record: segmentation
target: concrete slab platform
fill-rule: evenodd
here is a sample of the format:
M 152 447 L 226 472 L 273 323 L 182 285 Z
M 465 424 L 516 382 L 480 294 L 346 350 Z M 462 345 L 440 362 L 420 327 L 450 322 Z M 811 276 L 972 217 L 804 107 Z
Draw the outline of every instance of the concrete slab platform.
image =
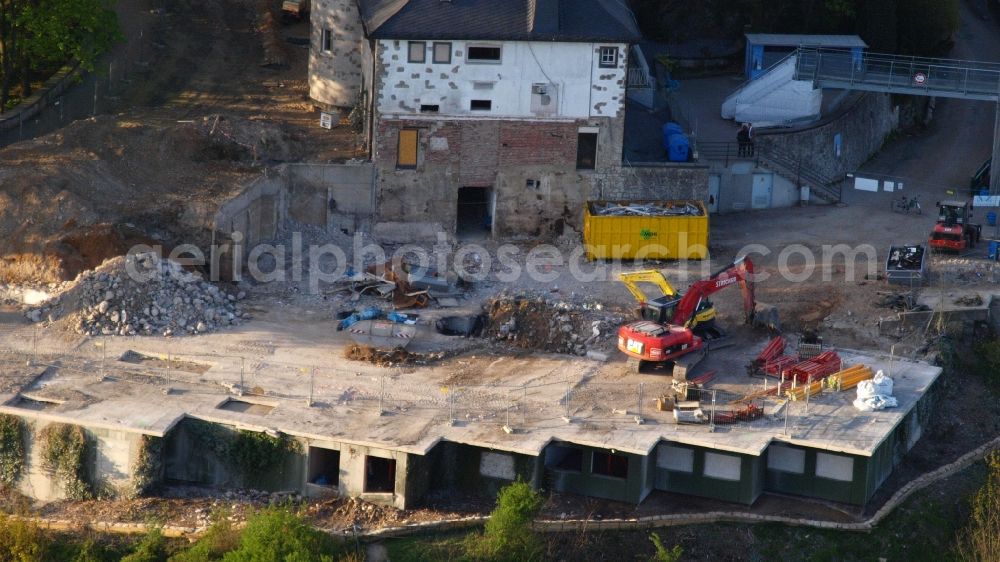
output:
M 0 411 L 90 426 L 161 435 L 186 416 L 243 427 L 424 454 L 441 440 L 533 455 L 539 454 L 552 439 L 646 455 L 661 439 L 759 456 L 773 440 L 859 455 L 871 455 L 939 376 L 941 369 L 924 363 L 894 360 L 884 355 L 853 351 L 841 351 L 845 365 L 860 363 L 892 373 L 899 408 L 875 412 L 859 412 L 851 405 L 856 392 L 825 392 L 804 403 L 770 399 L 759 401 L 766 410 L 762 419 L 725 426 L 675 424 L 672 413 L 655 411 L 654 398 L 670 391 L 670 381 L 665 376 L 629 373 L 621 356 L 604 363 L 571 356 L 535 354 L 514 355 L 492 347 L 427 366 L 403 365 L 385 368 L 343 359 L 346 336 L 333 330 L 333 320 L 304 325 L 290 334 L 286 327 L 259 321 L 233 331 L 190 338 L 108 338 L 108 357 L 119 357 L 128 350 L 172 360 L 211 365 L 204 373 L 107 359 L 103 381 L 99 362 L 88 345 L 43 359 L 59 366 L 56 374 L 31 387 L 32 398 L 60 400 L 60 405 L 39 411 L 17 406 L 17 396 L 28 384 L 0 396 Z M 712 352 L 694 374 L 716 371 L 707 389 L 716 391 L 716 408 L 723 409 L 729 400 L 763 389 L 764 379 L 747 377 L 745 366 L 767 340 L 760 334 L 751 345 L 739 345 Z M 219 408 L 228 400 L 238 398 L 248 402 L 264 400 L 272 409 Z M 25 371 L 24 365 L 0 364 L 5 378 Z M 711 412 L 710 394 L 702 396 L 702 409 Z

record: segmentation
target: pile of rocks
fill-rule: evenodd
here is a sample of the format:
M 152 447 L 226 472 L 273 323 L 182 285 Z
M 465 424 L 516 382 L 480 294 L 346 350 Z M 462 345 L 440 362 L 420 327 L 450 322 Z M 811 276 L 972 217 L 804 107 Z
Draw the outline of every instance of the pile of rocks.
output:
M 607 349 L 619 325 L 625 320 L 622 315 L 604 310 L 600 303 L 588 302 L 578 299 L 563 300 L 528 294 L 512 295 L 502 294 L 484 305 L 484 311 L 488 317 L 487 336 L 508 342 L 520 348 L 584 356 L 590 351 Z
M 75 331 L 86 335 L 178 335 L 210 332 L 221 327 L 236 325 L 249 316 L 237 303 L 245 294 L 227 294 L 218 287 L 185 270 L 177 262 L 161 259 L 152 252 L 118 257 L 107 261 L 95 270 L 84 272 L 75 281 L 70 289 L 39 307 L 28 310 L 27 317 L 34 321 L 59 317 L 64 312 L 75 318 Z

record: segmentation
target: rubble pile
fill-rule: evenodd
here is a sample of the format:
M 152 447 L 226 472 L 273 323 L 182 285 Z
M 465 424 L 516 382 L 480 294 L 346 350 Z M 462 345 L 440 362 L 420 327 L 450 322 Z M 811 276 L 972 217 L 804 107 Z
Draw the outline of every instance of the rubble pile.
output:
M 606 347 L 616 333 L 617 327 L 625 321 L 621 315 L 604 311 L 602 305 L 598 303 L 556 300 L 542 296 L 502 294 L 484 304 L 484 311 L 488 319 L 484 333 L 487 337 L 508 342 L 519 348 L 570 354 L 584 356 L 590 350 Z
M 175 262 L 163 259 L 152 253 L 143 253 L 114 258 L 107 261 L 98 268 L 80 274 L 65 292 L 28 311 L 26 315 L 30 320 L 37 322 L 45 318 L 52 320 L 65 314 L 75 319 L 73 326 L 77 333 L 87 335 L 178 335 L 210 332 L 222 327 L 236 325 L 249 316 L 236 302 L 246 294 L 227 294 L 218 287 L 185 270 Z

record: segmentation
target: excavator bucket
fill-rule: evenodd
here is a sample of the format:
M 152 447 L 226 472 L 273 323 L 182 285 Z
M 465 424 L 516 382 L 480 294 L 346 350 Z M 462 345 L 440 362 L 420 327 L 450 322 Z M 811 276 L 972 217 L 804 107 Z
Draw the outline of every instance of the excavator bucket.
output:
M 778 310 L 775 306 L 757 301 L 754 308 L 753 326 L 765 327 L 776 333 L 780 333 L 780 323 Z

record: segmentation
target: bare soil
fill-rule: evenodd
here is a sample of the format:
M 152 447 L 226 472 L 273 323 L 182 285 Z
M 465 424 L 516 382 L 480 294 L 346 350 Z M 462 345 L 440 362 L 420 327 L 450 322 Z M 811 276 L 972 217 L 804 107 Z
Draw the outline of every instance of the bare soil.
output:
M 162 39 L 145 47 L 150 56 L 144 71 L 131 77 L 131 85 L 118 100 L 119 112 L 74 122 L 50 135 L 0 148 L 0 281 L 47 283 L 69 279 L 138 243 L 157 242 L 169 248 L 178 243 L 202 243 L 208 238 L 213 211 L 267 164 L 291 161 L 342 161 L 356 156 L 356 135 L 345 126 L 329 131 L 318 128 L 319 115 L 308 99 L 306 46 L 287 43 L 286 38 L 308 38 L 308 22 L 285 25 L 269 15 L 273 3 L 244 0 L 185 1 L 165 3 L 163 16 L 153 20 L 150 36 Z

